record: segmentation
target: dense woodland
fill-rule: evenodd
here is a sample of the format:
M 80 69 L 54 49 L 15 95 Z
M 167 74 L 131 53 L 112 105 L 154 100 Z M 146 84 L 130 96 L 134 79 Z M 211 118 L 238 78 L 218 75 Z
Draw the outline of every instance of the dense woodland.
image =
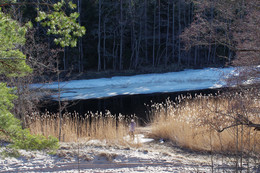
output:
M 184 39 L 180 36 L 196 19 L 197 14 L 203 12 L 204 17 L 206 15 L 208 22 L 218 15 L 215 7 L 218 3 L 211 3 L 208 7 L 203 7 L 190 0 L 121 0 L 117 1 L 103 0 L 73 0 L 77 7 L 76 11 L 81 15 L 78 19 L 78 23 L 86 28 L 86 34 L 79 40 L 76 48 L 66 47 L 58 50 L 53 42 L 55 35 L 47 36 L 48 29 L 33 21 L 35 28 L 27 34 L 28 39 L 25 53 L 30 57 L 46 64 L 45 60 L 57 62 L 54 60 L 50 60 L 50 56 L 58 53 L 60 66 L 60 69 L 65 71 L 72 70 L 76 72 L 84 72 L 90 70 L 104 71 L 107 70 L 116 70 L 140 69 L 147 67 L 151 68 L 156 67 L 163 68 L 167 67 L 170 71 L 187 67 L 222 66 L 231 60 L 234 56 L 234 50 L 215 42 L 209 46 L 201 45 L 196 45 L 188 49 L 185 45 Z M 44 9 L 48 7 L 39 4 L 45 2 L 31 0 L 32 4 L 21 6 L 6 7 L 7 9 L 12 8 L 15 10 L 15 17 L 21 21 L 27 21 L 38 15 L 34 8 L 39 2 L 38 6 Z M 224 19 L 230 23 L 232 19 Z M 66 10 L 71 13 L 71 8 Z M 225 34 L 228 35 L 229 31 L 227 30 Z M 202 34 L 197 36 L 201 38 Z M 34 51 L 38 48 L 38 52 Z M 54 54 L 53 48 L 56 50 Z M 27 50 L 29 48 L 34 50 Z
M 212 64 L 223 63 L 222 59 L 215 59 L 217 53 L 223 56 L 228 54 L 228 49 L 213 47 L 212 51 L 200 46 L 195 47 L 188 51 L 184 50 L 184 46 L 180 37 L 179 37 L 186 27 L 188 27 L 193 20 L 194 16 L 194 4 L 183 0 L 178 0 L 174 1 L 170 0 L 147 0 L 143 1 L 137 0 L 128 0 L 114 1 L 101 0 L 97 1 L 78 1 L 81 15 L 81 21 L 88 31 L 86 36 L 80 40 L 79 48 L 80 56 L 84 57 L 78 60 L 78 64 L 82 64 L 80 71 L 90 67 L 91 68 L 96 67 L 97 71 L 111 69 L 115 70 L 132 69 L 136 69 L 148 66 L 154 67 L 175 65 L 178 66 L 200 66 Z M 65 67 L 69 67 L 72 62 L 69 54 L 65 60 Z
M 63 10 L 67 13 L 77 12 L 81 15 L 76 19 L 78 23 L 86 28 L 86 34 L 78 39 L 77 47 L 67 47 L 61 48 L 54 43 L 54 39 L 58 37 L 56 34 L 49 35 L 49 27 L 33 20 L 38 16 L 36 9 L 47 10 L 51 10 L 51 5 L 45 5 L 55 3 L 51 0 L 29 0 L 31 1 L 18 0 L 17 3 L 2 6 L 3 10 L 12 15 L 12 17 L 22 23 L 32 21 L 34 27 L 27 34 L 27 41 L 25 46 L 23 46 L 23 51 L 27 57 L 29 65 L 35 68 L 34 73 L 39 69 L 40 73 L 43 71 L 51 71 L 59 65 L 59 70 L 79 72 L 85 72 L 90 70 L 99 71 L 105 71 L 110 70 L 114 71 L 151 69 L 157 68 L 170 71 L 179 70 L 185 68 L 194 68 L 210 66 L 222 66 L 232 64 L 232 60 L 237 59 L 243 55 L 244 50 L 249 55 L 258 56 L 259 48 L 258 30 L 259 24 L 259 12 L 256 0 L 223 1 L 201 0 L 122 0 L 115 1 L 105 0 L 74 0 L 76 7 L 74 10 L 63 6 Z M 39 62 L 49 67 L 42 70 L 38 62 Z M 259 63 L 258 57 L 255 62 L 250 60 L 254 64 Z M 242 46 L 242 51 L 237 50 L 241 48 Z M 253 34 L 255 31 L 256 37 Z M 249 40 L 251 43 L 247 44 Z

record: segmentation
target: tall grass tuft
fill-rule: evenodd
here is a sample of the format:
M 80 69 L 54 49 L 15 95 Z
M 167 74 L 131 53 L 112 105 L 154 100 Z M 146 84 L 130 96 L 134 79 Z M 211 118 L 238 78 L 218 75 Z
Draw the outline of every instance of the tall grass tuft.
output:
M 111 143 L 115 142 L 118 143 L 124 142 L 124 138 L 128 132 L 128 125 L 127 121 L 128 121 L 126 117 L 122 115 L 116 116 L 112 115 L 108 110 L 106 113 L 94 113 L 90 112 L 81 117 L 77 112 L 71 113 L 65 113 L 62 115 L 61 124 L 60 123 L 60 118 L 58 114 L 54 114 L 47 111 L 43 114 L 36 112 L 31 115 L 26 115 L 26 123 L 32 134 L 41 134 L 45 136 L 50 136 L 59 137 L 59 129 L 61 125 L 61 141 L 68 142 L 74 142 L 79 140 L 83 141 L 87 141 L 91 139 L 105 140 Z
M 253 90 L 245 90 L 242 92 L 230 92 L 222 94 L 208 95 L 196 95 L 195 97 L 187 96 L 179 96 L 174 102 L 167 99 L 165 103 L 159 103 L 151 105 L 150 112 L 152 130 L 150 136 L 156 138 L 164 138 L 172 141 L 181 147 L 189 148 L 189 149 L 202 151 L 229 152 L 235 153 L 238 151 L 254 154 L 260 154 L 260 132 L 255 130 L 245 125 L 240 125 L 232 127 L 230 126 L 241 123 L 239 121 L 248 121 L 260 124 L 260 118 L 259 114 L 260 106 L 260 99 L 258 90 L 251 89 Z

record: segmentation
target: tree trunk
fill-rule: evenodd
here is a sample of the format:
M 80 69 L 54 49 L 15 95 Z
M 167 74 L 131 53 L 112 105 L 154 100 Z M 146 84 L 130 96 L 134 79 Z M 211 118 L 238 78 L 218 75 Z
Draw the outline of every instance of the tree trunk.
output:
M 112 53 L 113 63 L 113 70 L 116 70 L 116 58 L 117 60 L 116 55 L 117 50 L 116 46 L 117 48 L 116 43 L 116 34 L 114 30 L 113 37 L 113 49 Z
M 175 5 L 173 0 L 172 5 L 172 59 L 174 63 L 175 55 Z
M 133 15 L 134 15 L 132 4 L 132 0 L 129 0 L 129 6 L 131 26 L 131 51 L 130 66 L 129 64 L 130 69 L 135 66 L 134 58 L 136 46 L 136 39 L 135 32 L 136 34 L 135 27 L 135 19 Z
M 180 36 L 181 32 L 181 0 L 179 0 L 178 3 L 178 33 L 179 31 L 178 35 Z M 178 43 L 178 65 L 182 64 L 181 63 L 181 44 L 180 43 L 181 41 L 179 36 Z
M 145 49 L 144 47 L 145 51 L 144 49 L 145 53 L 145 61 L 148 62 L 148 41 L 147 36 L 148 38 L 147 27 L 147 0 L 145 0 L 144 9 L 144 30 L 145 34 L 144 32 L 145 42 Z
M 66 71 L 67 69 L 66 56 L 66 47 L 64 47 L 63 60 L 63 70 Z
M 192 21 L 191 21 L 193 14 L 193 7 L 192 3 L 189 3 L 188 6 L 188 25 L 190 25 Z M 190 66 L 192 57 L 191 52 L 191 50 L 192 49 L 188 50 L 188 57 L 187 55 L 188 61 L 188 66 Z
M 142 21 L 140 16 L 139 31 L 139 36 L 137 41 L 136 39 L 136 55 L 135 53 L 136 57 L 135 64 L 135 70 L 139 64 L 139 57 L 140 59 L 139 55 L 141 42 L 142 34 L 142 28 L 141 21 Z
M 59 127 L 58 125 L 59 129 L 59 134 L 58 132 L 59 136 L 58 134 L 59 138 L 59 141 L 61 141 L 62 125 L 62 114 L 61 99 L 61 95 L 60 80 L 60 74 L 59 65 L 59 61 L 57 57 L 56 61 L 57 65 L 56 70 L 58 82 L 58 96 L 59 112 L 59 121 L 60 119 L 59 123 Z
M 104 36 L 103 41 L 103 69 L 106 70 L 106 55 L 107 57 L 106 52 L 106 19 L 104 19 L 103 24 L 103 32 Z
M 99 8 L 98 13 L 99 13 L 98 17 L 99 15 L 98 26 L 98 44 L 97 48 L 98 50 L 97 49 L 98 53 L 98 69 L 96 70 L 100 71 L 101 69 L 101 47 L 100 49 L 101 45 L 100 47 L 101 43 L 101 0 L 99 0 L 99 6 L 98 10 Z
M 215 65 L 216 61 L 216 46 L 217 48 L 216 44 L 216 40 L 214 46 L 213 58 L 213 62 Z
M 209 44 L 208 53 L 207 63 L 209 64 L 210 63 L 211 55 L 211 51 L 212 47 L 211 44 Z M 210 25 L 212 25 L 213 16 L 214 10 L 214 8 L 211 3 L 210 14 L 211 14 L 210 19 Z M 210 35 L 210 41 L 211 43 L 212 34 L 211 32 Z
M 123 51 L 123 0 L 120 0 L 120 51 L 119 66 L 119 70 L 122 70 L 123 68 L 122 62 L 123 60 L 122 61 Z
M 169 36 L 169 31 L 170 21 L 169 23 L 170 19 L 170 13 L 169 15 L 170 11 L 170 1 L 166 2 L 168 3 L 167 8 L 167 26 L 166 41 L 166 47 L 165 60 L 164 64 L 166 68 L 168 61 L 168 42 L 169 38 L 168 40 Z
M 194 50 L 195 48 L 194 53 L 195 51 L 194 60 L 194 66 L 198 65 L 197 64 L 197 60 L 198 50 L 198 46 L 195 46 Z
M 78 47 L 79 51 L 78 49 L 79 53 L 79 63 L 78 68 L 79 66 L 79 72 L 82 72 L 83 70 L 83 53 L 82 42 L 82 38 L 79 38 L 78 45 Z M 78 0 L 78 13 L 81 14 L 81 0 Z M 78 21 L 81 26 L 81 19 L 79 16 Z
M 155 65 L 155 46 L 156 32 L 156 1 L 154 1 L 154 13 L 153 20 L 154 18 L 153 23 L 153 68 Z
M 161 5 L 160 0 L 158 0 L 158 44 L 157 55 L 156 60 L 157 58 L 157 65 L 161 64 L 160 63 L 160 59 L 161 55 L 160 56 L 161 41 Z

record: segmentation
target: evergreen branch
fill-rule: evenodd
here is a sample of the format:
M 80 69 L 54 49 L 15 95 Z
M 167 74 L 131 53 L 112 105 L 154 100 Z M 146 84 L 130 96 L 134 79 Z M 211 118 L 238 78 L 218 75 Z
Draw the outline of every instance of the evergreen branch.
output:
M 12 57 L 2 58 L 0 57 L 0 60 L 26 60 L 23 58 Z
M 39 2 L 17 2 L 15 3 L 10 3 L 0 4 L 0 7 L 8 6 L 15 5 L 19 6 L 24 5 L 43 5 L 44 6 L 53 7 L 53 5 L 49 3 L 45 3 L 41 2 L 37 3 Z
M 15 70 L 16 70 L 16 68 L 5 62 L 0 60 L 0 64 L 1 63 L 5 66 L 7 66 L 12 69 Z

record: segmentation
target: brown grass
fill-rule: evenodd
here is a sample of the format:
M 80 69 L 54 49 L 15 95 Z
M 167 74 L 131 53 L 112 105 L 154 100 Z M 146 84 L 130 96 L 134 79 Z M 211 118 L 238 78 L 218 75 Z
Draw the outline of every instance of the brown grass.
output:
M 244 125 L 240 125 L 235 127 L 229 128 L 220 133 L 217 131 L 236 123 L 237 117 L 238 119 L 241 114 L 254 123 L 260 123 L 259 111 L 260 105 L 259 93 L 254 90 L 247 90 L 240 93 L 226 93 L 223 95 L 210 95 L 206 96 L 198 95 L 194 98 L 190 96 L 186 97 L 180 96 L 175 102 L 168 100 L 164 103 L 152 105 L 150 113 L 152 120 L 151 126 L 152 128 L 151 137 L 168 139 L 176 143 L 177 145 L 194 150 L 224 152 L 232 152 L 241 151 L 249 153 L 260 153 L 260 132 L 248 127 Z
M 85 117 L 81 119 L 78 113 L 66 113 L 62 115 L 62 119 L 56 114 L 52 114 L 48 112 L 44 114 L 35 113 L 26 116 L 26 123 L 32 134 L 41 134 L 45 136 L 49 136 L 50 135 L 59 138 L 59 129 L 61 125 L 61 141 L 68 142 L 74 142 L 79 140 L 82 141 L 87 141 L 91 139 L 95 139 L 104 140 L 111 143 L 115 142 L 117 143 L 124 142 L 123 137 L 127 135 L 128 130 L 127 119 L 121 115 L 117 118 L 108 111 L 104 114 L 100 113 L 89 113 L 83 116 Z

